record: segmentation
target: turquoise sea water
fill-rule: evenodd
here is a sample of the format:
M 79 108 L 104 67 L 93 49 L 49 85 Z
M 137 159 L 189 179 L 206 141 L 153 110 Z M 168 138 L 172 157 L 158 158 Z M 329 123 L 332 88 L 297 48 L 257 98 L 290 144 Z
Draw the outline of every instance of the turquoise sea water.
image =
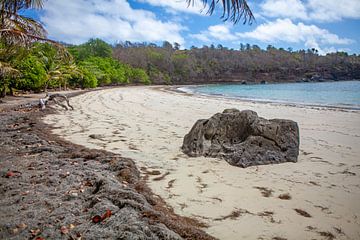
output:
M 248 85 L 234 84 L 219 84 L 192 86 L 179 88 L 179 90 L 189 92 L 201 94 L 222 96 L 225 97 L 260 101 L 290 103 L 295 104 L 315 105 L 341 107 L 347 108 L 360 109 L 360 81 L 343 81 L 341 82 L 328 82 L 306 83 L 293 83 L 271 84 Z

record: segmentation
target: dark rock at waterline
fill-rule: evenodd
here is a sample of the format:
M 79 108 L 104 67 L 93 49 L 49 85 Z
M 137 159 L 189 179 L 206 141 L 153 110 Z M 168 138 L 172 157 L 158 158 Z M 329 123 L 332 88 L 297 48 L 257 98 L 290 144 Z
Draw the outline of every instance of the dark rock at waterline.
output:
M 207 119 L 198 120 L 194 125 L 188 134 L 184 137 L 182 149 L 185 154 L 193 157 L 202 156 L 223 158 L 232 165 L 243 167 L 258 165 L 288 162 L 296 162 L 299 152 L 299 131 L 297 123 L 291 120 L 277 119 L 273 119 L 269 120 L 259 117 L 256 112 L 249 110 L 240 111 L 236 109 L 226 109 L 222 113 L 218 113 Z

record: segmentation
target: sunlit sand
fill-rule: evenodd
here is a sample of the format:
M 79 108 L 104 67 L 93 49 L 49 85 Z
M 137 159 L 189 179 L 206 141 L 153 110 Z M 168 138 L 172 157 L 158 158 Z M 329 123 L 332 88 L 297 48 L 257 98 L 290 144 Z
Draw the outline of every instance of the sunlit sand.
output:
M 360 239 L 360 112 L 335 109 L 321 109 L 265 103 L 257 103 L 191 95 L 167 91 L 152 87 L 124 87 L 86 93 L 70 99 L 75 111 L 60 111 L 55 115 L 49 115 L 44 118 L 46 122 L 55 126 L 54 133 L 59 134 L 69 141 L 92 148 L 103 149 L 121 154 L 134 159 L 155 194 L 160 195 L 178 214 L 193 217 L 208 224 L 207 232 L 220 239 L 270 239 L 274 237 L 281 237 L 289 239 L 317 239 L 326 234 L 332 234 L 338 239 Z M 291 119 L 298 122 L 300 130 L 300 155 L 297 163 L 251 167 L 244 169 L 232 166 L 223 160 L 211 158 L 189 158 L 181 152 L 182 138 L 199 118 L 208 118 L 217 112 L 222 112 L 226 108 L 250 109 L 257 112 L 259 116 L 267 118 L 282 118 Z M 159 175 L 147 175 L 145 172 L 160 171 Z M 88 136 L 92 134 L 98 134 L 95 139 Z

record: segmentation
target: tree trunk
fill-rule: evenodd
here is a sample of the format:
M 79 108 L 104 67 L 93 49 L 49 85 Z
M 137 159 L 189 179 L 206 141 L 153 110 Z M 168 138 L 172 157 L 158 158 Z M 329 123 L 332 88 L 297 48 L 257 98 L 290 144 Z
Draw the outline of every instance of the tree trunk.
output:
M 10 96 L 14 96 L 13 88 L 10 86 L 8 86 L 9 90 L 9 94 Z
M 0 98 L 4 98 L 6 95 L 6 86 L 2 86 L 4 87 L 2 88 L 0 94 Z

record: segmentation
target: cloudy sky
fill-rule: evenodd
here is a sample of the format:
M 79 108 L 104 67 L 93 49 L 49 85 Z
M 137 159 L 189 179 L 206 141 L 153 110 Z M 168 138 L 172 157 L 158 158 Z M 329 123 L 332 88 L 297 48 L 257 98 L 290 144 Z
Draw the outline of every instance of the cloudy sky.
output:
M 77 44 L 85 42 L 90 38 L 100 38 L 110 43 L 115 43 L 123 41 L 149 42 L 160 43 L 165 40 L 181 44 L 182 48 L 189 48 L 193 45 L 198 46 L 214 44 L 219 44 L 231 48 L 238 49 L 240 43 L 256 44 L 263 48 L 270 44 L 276 47 L 299 49 L 317 48 L 321 54 L 336 51 L 346 51 L 350 53 L 360 54 L 360 0 L 264 0 L 248 1 L 256 18 L 256 22 L 251 25 L 233 24 L 229 22 L 225 23 L 220 19 L 221 12 L 220 8 L 213 16 L 206 15 L 206 9 L 200 4 L 188 7 L 185 0 L 63 0 L 47 0 L 43 10 L 27 12 L 28 14 L 40 20 L 46 27 L 50 38 L 64 42 Z

